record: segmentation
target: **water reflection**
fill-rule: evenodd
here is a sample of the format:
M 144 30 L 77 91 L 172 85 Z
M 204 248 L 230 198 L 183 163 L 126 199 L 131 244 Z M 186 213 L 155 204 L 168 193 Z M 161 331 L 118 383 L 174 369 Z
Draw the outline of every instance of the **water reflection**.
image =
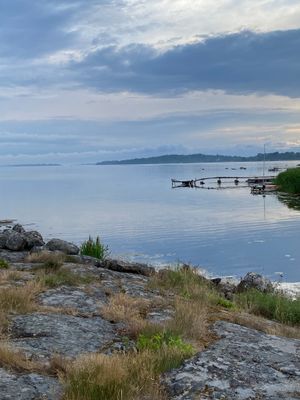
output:
M 281 202 L 287 206 L 288 208 L 300 211 L 300 195 L 294 195 L 283 193 L 278 193 L 277 196 L 280 202 Z

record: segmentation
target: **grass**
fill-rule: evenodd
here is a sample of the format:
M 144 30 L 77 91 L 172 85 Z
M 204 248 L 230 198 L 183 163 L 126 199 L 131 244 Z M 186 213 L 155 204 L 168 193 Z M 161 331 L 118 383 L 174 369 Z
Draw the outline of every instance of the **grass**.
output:
M 4 337 L 7 331 L 9 325 L 8 318 L 9 313 L 22 314 L 31 312 L 36 310 L 37 306 L 35 302 L 36 295 L 41 292 L 42 288 L 41 284 L 34 281 L 33 282 L 29 282 L 22 286 L 7 287 L 1 288 L 0 293 L 0 336 Z
M 37 362 L 30 360 L 26 356 L 22 351 L 14 349 L 8 343 L 2 342 L 0 345 L 0 367 L 15 372 L 34 372 L 41 373 L 45 371 L 45 366 Z
M 106 319 L 115 322 L 122 322 L 126 324 L 126 334 L 132 337 L 137 337 L 142 331 L 146 329 L 149 324 L 145 319 L 146 316 L 150 308 L 150 301 L 145 299 L 139 298 L 134 298 L 127 295 L 123 293 L 119 293 L 110 297 L 108 304 L 102 307 L 101 311 L 101 315 Z
M 22 314 L 25 313 L 30 312 L 36 309 L 35 298 L 37 294 L 41 292 L 42 288 L 40 284 L 34 281 L 26 283 L 24 286 L 2 288 L 0 292 L 0 312 L 11 313 L 18 313 Z
M 81 357 L 69 366 L 65 377 L 66 389 L 63 400 L 96 400 L 100 399 L 113 400 L 128 400 L 149 399 L 163 400 L 167 398 L 159 384 L 159 378 L 160 374 L 174 368 L 178 367 L 187 355 L 184 350 L 169 346 L 160 348 L 158 351 L 144 350 L 134 354 L 116 354 L 111 356 L 107 356 L 102 354 L 93 354 Z
M 29 254 L 26 258 L 26 262 L 44 264 L 54 265 L 61 264 L 65 261 L 66 256 L 62 253 L 58 252 L 52 252 L 44 250 L 43 251 Z
M 63 285 L 72 286 L 77 286 L 82 284 L 86 284 L 91 282 L 93 278 L 86 276 L 82 276 L 71 271 L 65 268 L 61 268 L 57 270 L 50 270 L 46 268 L 45 270 L 41 271 L 37 279 L 42 285 L 49 288 L 53 288 L 58 287 Z
M 300 168 L 292 168 L 278 174 L 278 175 L 274 181 L 275 184 L 279 186 L 280 190 L 288 193 L 295 194 L 300 194 Z
M 80 254 L 83 255 L 90 256 L 96 258 L 100 260 L 103 260 L 108 256 L 109 252 L 108 247 L 102 244 L 98 235 L 94 240 L 90 235 L 87 241 L 83 242 L 80 248 Z
M 183 353 L 192 355 L 194 351 L 193 347 L 191 344 L 184 342 L 182 338 L 178 335 L 176 335 L 172 332 L 168 330 L 163 330 L 162 332 L 158 332 L 154 334 L 150 335 L 144 334 L 140 334 L 137 339 L 137 350 L 148 350 L 157 351 L 163 348 L 174 348 L 182 351 Z
M 9 263 L 5 260 L 0 258 L 0 269 L 8 269 L 9 267 Z
M 235 300 L 237 304 L 248 312 L 273 320 L 289 325 L 300 325 L 300 299 L 296 300 L 292 300 L 281 294 L 275 293 L 262 293 L 256 290 L 250 290 L 248 291 L 237 295 Z

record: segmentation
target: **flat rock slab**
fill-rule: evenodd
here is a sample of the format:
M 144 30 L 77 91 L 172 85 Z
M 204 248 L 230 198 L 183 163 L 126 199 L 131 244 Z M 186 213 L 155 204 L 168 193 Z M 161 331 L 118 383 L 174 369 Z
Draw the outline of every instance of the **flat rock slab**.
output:
M 100 317 L 87 318 L 77 317 L 69 315 L 33 313 L 34 314 L 20 315 L 13 318 L 12 323 L 11 331 L 14 337 L 13 342 L 17 347 L 25 351 L 29 356 L 33 356 L 37 358 L 50 358 L 54 353 L 68 357 L 75 357 L 82 353 L 95 352 L 112 342 L 116 337 L 114 325 L 105 320 Z
M 0 368 L 0 396 L 1 400 L 57 400 L 61 398 L 62 392 L 61 386 L 56 379 L 35 374 L 14 374 L 5 370 Z
M 237 325 L 221 321 L 216 323 L 214 329 L 221 338 L 206 350 L 184 363 L 183 367 L 166 374 L 164 381 L 173 400 L 220 399 L 233 400 L 260 399 L 277 400 L 281 399 L 292 400 L 300 398 L 300 340 L 277 337 Z
M 80 313 L 95 313 L 99 312 L 100 308 L 107 302 L 107 298 L 103 290 L 99 288 L 94 288 L 90 290 L 90 293 L 87 293 L 79 288 L 64 286 L 57 288 L 48 290 L 40 295 L 38 299 L 41 304 L 45 306 L 60 307 L 74 310 Z

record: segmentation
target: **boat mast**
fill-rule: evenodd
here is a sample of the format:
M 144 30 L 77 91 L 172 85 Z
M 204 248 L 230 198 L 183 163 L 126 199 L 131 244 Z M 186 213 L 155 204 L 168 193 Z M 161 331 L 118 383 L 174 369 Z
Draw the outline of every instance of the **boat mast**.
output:
M 265 175 L 265 165 L 266 157 L 266 153 L 265 149 L 266 145 L 264 143 L 264 153 L 263 168 L 263 183 L 264 185 Z

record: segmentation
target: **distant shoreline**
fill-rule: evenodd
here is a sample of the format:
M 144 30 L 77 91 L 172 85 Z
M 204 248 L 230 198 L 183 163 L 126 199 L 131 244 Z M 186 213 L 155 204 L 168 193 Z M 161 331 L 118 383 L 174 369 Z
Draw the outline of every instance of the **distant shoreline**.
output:
M 184 164 L 193 163 L 204 163 L 239 162 L 246 162 L 269 161 L 300 161 L 300 152 L 287 152 L 283 153 L 276 152 L 272 153 L 259 153 L 255 156 L 250 156 L 246 157 L 242 156 L 210 155 L 201 154 L 179 155 L 175 154 L 152 157 L 139 158 L 120 160 L 104 161 L 96 163 L 95 165 L 120 165 L 159 164 L 176 164 L 180 163 Z

